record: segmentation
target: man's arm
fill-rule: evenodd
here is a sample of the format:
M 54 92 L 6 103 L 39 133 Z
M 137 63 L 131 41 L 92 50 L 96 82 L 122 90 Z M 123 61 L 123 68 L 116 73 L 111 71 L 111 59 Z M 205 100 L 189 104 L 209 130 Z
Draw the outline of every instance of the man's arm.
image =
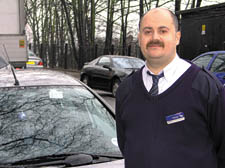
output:
M 116 121 L 117 137 L 118 143 L 120 150 L 122 154 L 123 155 L 124 155 L 124 151 L 125 137 L 125 130 L 124 125 L 122 119 L 122 108 L 121 110 L 122 104 L 122 97 L 123 97 L 121 92 L 122 92 L 121 86 L 120 86 L 117 91 L 116 96 Z
M 225 168 L 225 88 L 220 88 L 217 96 L 214 98 L 212 102 L 209 102 L 209 106 L 208 111 L 209 109 L 209 117 L 210 125 L 212 136 L 214 143 L 217 156 L 218 166 L 218 168 Z

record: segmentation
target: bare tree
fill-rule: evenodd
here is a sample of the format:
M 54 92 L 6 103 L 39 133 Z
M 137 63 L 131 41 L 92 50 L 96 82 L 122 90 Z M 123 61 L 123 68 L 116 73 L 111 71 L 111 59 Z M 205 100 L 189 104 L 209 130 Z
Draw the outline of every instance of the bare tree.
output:
M 197 0 L 197 2 L 196 7 L 200 7 L 202 2 L 202 0 Z
M 180 11 L 181 5 L 181 0 L 175 0 L 175 12 L 178 11 Z
M 76 60 L 77 63 L 79 60 L 76 54 L 76 48 L 75 44 L 74 33 L 72 27 L 71 20 L 69 16 L 69 14 L 65 0 L 61 0 L 62 5 L 64 8 L 64 10 L 66 15 L 68 27 L 70 35 L 72 46 L 74 56 Z
M 128 54 L 127 51 L 127 45 L 126 41 L 127 37 L 127 32 L 128 20 L 128 16 L 130 13 L 130 1 L 127 2 L 127 6 L 126 7 L 126 2 L 125 0 L 121 0 L 121 43 L 122 49 L 121 47 L 122 51 L 122 55 L 126 55 Z
M 108 0 L 107 13 L 107 23 L 106 32 L 105 43 L 104 54 L 109 54 L 111 49 L 112 41 L 113 28 L 113 24 L 114 8 L 114 1 L 116 0 Z

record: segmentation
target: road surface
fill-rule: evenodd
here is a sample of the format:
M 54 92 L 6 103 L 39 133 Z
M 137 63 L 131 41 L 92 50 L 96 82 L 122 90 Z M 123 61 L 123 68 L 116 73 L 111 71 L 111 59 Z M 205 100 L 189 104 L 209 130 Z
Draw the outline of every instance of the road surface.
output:
M 98 94 L 104 98 L 111 106 L 115 111 L 115 99 L 112 95 L 112 93 L 99 90 L 95 90 Z

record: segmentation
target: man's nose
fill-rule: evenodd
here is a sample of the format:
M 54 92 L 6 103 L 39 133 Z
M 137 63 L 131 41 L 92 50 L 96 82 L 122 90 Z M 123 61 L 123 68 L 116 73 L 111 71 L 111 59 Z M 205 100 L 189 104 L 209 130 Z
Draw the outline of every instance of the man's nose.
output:
M 153 37 L 151 38 L 155 39 L 159 39 L 160 37 L 158 33 L 156 32 L 154 32 L 153 35 Z

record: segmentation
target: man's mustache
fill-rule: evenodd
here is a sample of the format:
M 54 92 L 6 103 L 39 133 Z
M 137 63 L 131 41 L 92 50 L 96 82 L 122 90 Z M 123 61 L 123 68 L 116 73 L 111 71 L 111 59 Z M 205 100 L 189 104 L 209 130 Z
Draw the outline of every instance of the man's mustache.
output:
M 147 43 L 146 48 L 150 47 L 155 46 L 163 47 L 164 49 L 164 43 L 158 40 L 153 40 Z

